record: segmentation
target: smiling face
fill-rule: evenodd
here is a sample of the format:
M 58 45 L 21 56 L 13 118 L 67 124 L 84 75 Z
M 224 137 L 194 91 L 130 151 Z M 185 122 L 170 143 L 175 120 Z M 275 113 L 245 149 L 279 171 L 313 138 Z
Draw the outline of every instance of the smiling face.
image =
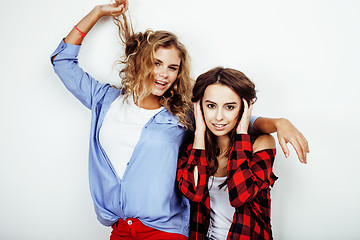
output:
M 176 81 L 178 74 L 180 66 L 181 61 L 178 50 L 172 46 L 168 48 L 160 47 L 155 51 L 154 56 L 155 61 L 154 72 L 154 81 L 153 79 L 151 94 L 158 97 L 162 96 L 172 85 Z
M 202 105 L 205 122 L 208 128 L 215 136 L 219 137 L 227 135 L 236 125 L 241 107 L 241 99 L 232 89 L 225 85 L 215 83 L 207 87 L 204 93 L 202 100 Z

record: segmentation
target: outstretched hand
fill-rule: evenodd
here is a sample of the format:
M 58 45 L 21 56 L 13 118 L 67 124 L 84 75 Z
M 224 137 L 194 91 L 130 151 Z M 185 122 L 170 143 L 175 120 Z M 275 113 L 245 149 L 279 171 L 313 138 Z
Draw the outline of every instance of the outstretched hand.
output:
M 277 137 L 280 145 L 284 153 L 286 158 L 289 157 L 289 150 L 287 145 L 288 141 L 294 148 L 301 163 L 307 163 L 307 153 L 309 153 L 309 147 L 308 143 L 306 139 L 303 135 L 289 120 L 285 119 L 281 119 L 281 121 L 278 125 L 277 130 Z
M 245 99 L 242 99 L 244 106 L 244 111 L 240 121 L 236 130 L 236 133 L 239 134 L 246 134 L 248 133 L 248 129 L 251 115 L 253 107 L 253 104 L 250 105 L 250 107 Z

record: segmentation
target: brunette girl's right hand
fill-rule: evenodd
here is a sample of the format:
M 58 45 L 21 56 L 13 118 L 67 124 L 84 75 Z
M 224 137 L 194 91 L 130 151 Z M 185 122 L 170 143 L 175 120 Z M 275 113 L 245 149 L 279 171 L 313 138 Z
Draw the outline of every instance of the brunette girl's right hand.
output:
M 200 103 L 200 99 L 198 102 L 194 103 L 194 114 L 196 125 L 196 126 L 195 132 L 201 133 L 205 133 L 206 127 L 203 116 L 201 109 Z
M 118 16 L 124 13 L 128 10 L 128 0 L 115 0 L 115 3 L 102 5 L 98 5 L 97 8 L 99 9 L 101 16 Z
M 200 100 L 195 103 L 194 104 L 194 113 L 196 129 L 195 130 L 194 142 L 193 147 L 197 149 L 205 149 L 205 136 L 206 126 L 201 109 L 200 104 Z

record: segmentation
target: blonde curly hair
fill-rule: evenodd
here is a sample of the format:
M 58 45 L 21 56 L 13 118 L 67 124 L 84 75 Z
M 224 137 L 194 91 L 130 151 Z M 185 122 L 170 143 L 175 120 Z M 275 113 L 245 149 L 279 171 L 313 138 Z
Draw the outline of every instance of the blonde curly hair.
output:
M 173 114 L 179 118 L 180 123 L 187 128 L 192 129 L 192 124 L 189 112 L 192 108 L 191 98 L 190 98 L 192 87 L 194 82 L 190 75 L 190 58 L 185 47 L 177 38 L 173 33 L 165 31 L 153 31 L 149 29 L 144 32 L 134 33 L 132 26 L 128 21 L 124 13 L 123 15 L 113 17 L 113 21 L 118 26 L 120 39 L 125 47 L 125 54 L 122 59 L 117 62 L 125 65 L 119 73 L 121 79 L 122 89 L 126 98 L 132 95 L 137 106 L 141 100 L 150 95 L 151 88 L 147 79 L 154 79 L 154 63 L 155 65 L 154 54 L 159 47 L 169 48 L 174 47 L 178 50 L 181 61 L 177 78 L 173 84 L 160 98 L 159 103 Z

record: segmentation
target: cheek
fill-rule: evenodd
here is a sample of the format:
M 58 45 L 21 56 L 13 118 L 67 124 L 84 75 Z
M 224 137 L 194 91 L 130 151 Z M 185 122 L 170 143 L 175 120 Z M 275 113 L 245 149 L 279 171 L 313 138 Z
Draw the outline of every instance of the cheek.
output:
M 235 126 L 238 120 L 238 115 L 239 117 L 238 113 L 239 115 L 239 111 L 235 111 L 237 112 L 233 112 L 229 117 L 230 120 L 231 118 L 231 123 L 234 127 Z
M 211 111 L 207 110 L 204 110 L 203 112 L 203 116 L 205 121 L 205 123 L 208 127 L 210 123 L 211 125 L 211 121 L 212 117 Z
M 158 75 L 158 71 L 159 72 L 156 66 L 155 66 L 153 70 L 153 72 L 154 76 Z
M 178 72 L 170 72 L 169 77 L 170 75 L 171 81 L 171 82 L 175 82 L 178 76 Z

